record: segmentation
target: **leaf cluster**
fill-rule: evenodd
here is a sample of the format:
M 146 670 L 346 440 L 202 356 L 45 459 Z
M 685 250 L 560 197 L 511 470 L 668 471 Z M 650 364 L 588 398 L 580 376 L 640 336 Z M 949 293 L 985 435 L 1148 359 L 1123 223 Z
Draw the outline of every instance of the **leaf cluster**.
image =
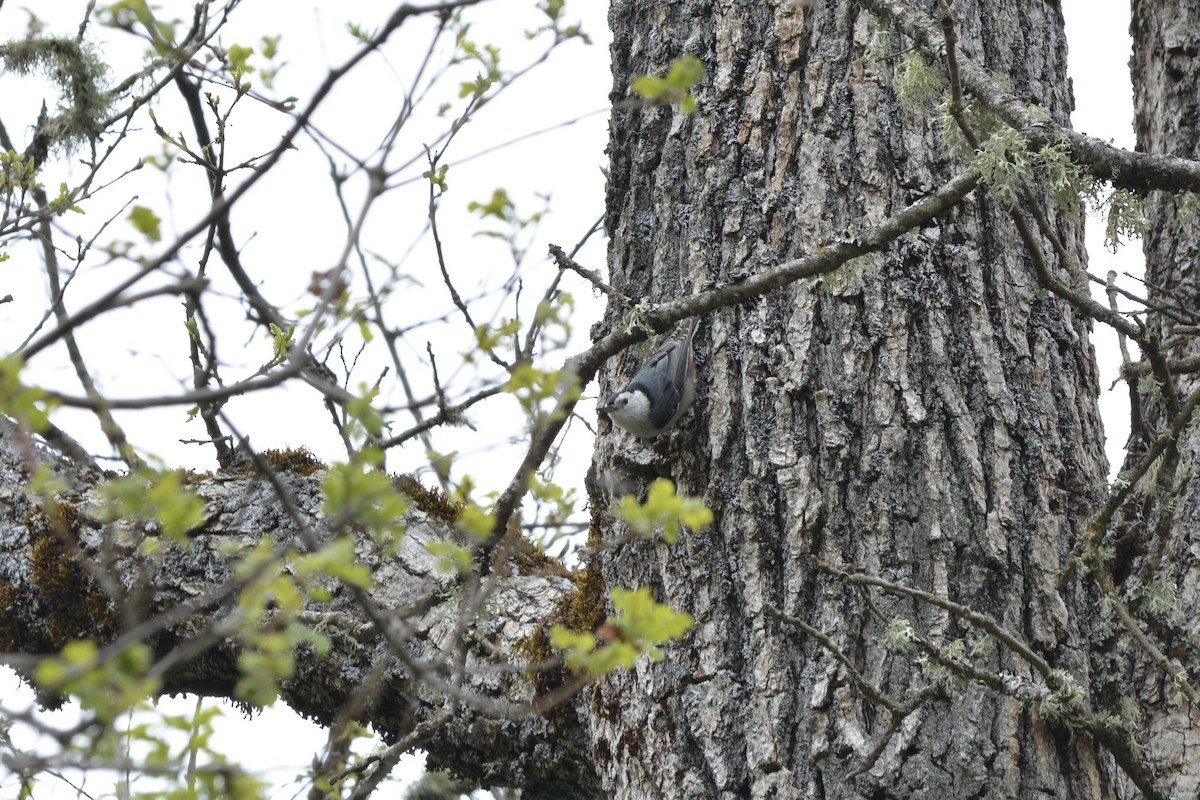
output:
M 639 656 L 646 655 L 653 661 L 661 660 L 663 656 L 660 646 L 679 639 L 691 628 L 691 615 L 674 611 L 654 599 L 648 588 L 624 589 L 617 587 L 610 592 L 610 599 L 614 612 L 596 633 L 570 630 L 560 625 L 553 626 L 550 633 L 550 644 L 563 651 L 567 667 L 596 676 L 605 675 L 617 669 L 630 669 Z
M 682 528 L 697 531 L 711 524 L 715 518 L 712 512 L 700 499 L 677 495 L 674 483 L 661 477 L 652 482 L 647 490 L 645 501 L 640 503 L 632 495 L 621 498 L 617 510 L 618 515 L 638 534 L 643 537 L 659 536 L 669 544 L 674 544 Z

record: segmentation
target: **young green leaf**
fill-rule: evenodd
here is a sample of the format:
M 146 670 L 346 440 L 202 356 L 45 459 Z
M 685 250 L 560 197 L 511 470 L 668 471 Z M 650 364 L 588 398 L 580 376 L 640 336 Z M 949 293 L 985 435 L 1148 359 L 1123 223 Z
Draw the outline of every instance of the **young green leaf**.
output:
M 680 496 L 676 493 L 674 484 L 666 479 L 660 478 L 653 481 L 647 491 L 646 502 L 640 503 L 632 496 L 622 497 L 616 512 L 635 532 L 644 537 L 659 535 L 668 543 L 674 543 L 682 527 L 693 531 L 702 529 L 713 522 L 713 513 L 699 499 Z
M 142 234 L 151 242 L 156 243 L 161 241 L 162 236 L 160 228 L 161 220 L 151 209 L 140 205 L 135 205 L 128 216 L 130 223 L 138 232 Z
M 695 99 L 690 90 L 704 77 L 704 64 L 694 55 L 686 54 L 675 60 L 665 76 L 644 75 L 634 79 L 631 84 L 632 90 L 646 101 L 658 105 L 677 105 L 682 113 L 689 114 L 695 110 Z
M 150 469 L 143 469 L 102 483 L 97 488 L 105 503 L 100 515 L 107 521 L 136 519 L 157 524 L 160 533 L 163 538 L 185 544 L 187 532 L 202 525 L 206 517 L 205 505 L 201 499 L 182 485 L 182 474 L 177 471 L 160 472 Z

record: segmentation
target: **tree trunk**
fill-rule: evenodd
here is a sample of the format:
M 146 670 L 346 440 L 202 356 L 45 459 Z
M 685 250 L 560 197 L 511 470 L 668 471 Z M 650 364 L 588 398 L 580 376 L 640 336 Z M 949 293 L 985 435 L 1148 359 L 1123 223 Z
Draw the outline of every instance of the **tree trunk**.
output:
M 1200 503 L 1195 486 L 1195 466 L 1200 450 L 1200 434 L 1194 424 L 1187 427 L 1177 446 L 1168 447 L 1152 479 L 1148 478 L 1126 505 L 1111 535 L 1116 555 L 1113 570 L 1122 583 L 1126 601 L 1141 612 L 1140 620 L 1159 647 L 1174 657 L 1193 681 L 1200 672 L 1200 644 L 1195 621 L 1200 618 L 1200 569 L 1196 556 L 1196 532 L 1200 530 Z M 1131 69 L 1134 87 L 1137 146 L 1139 150 L 1194 159 L 1200 156 L 1200 59 L 1196 31 L 1200 29 L 1200 1 L 1165 3 L 1158 0 L 1133 0 L 1131 31 L 1134 46 Z M 1196 272 L 1200 262 L 1200 232 L 1193 212 L 1182 208 L 1189 196 L 1152 192 L 1146 199 L 1147 232 L 1143 240 L 1149 298 L 1158 306 L 1183 309 L 1183 314 L 1152 311 L 1146 318 L 1166 360 L 1172 364 L 1200 355 L 1194 330 L 1200 319 L 1193 314 L 1200 306 L 1200 287 Z M 1137 695 L 1151 745 L 1146 752 L 1173 797 L 1195 797 L 1200 791 L 1200 764 L 1195 755 L 1200 745 L 1200 715 L 1164 677 L 1163 670 L 1142 648 L 1123 648 L 1127 671 L 1112 676 L 1123 693 Z M 1142 378 L 1141 391 L 1133 393 L 1135 414 L 1127 468 L 1143 458 L 1151 442 L 1169 428 L 1179 407 L 1198 386 L 1195 373 L 1173 374 L 1168 382 Z M 1152 602 L 1165 592 L 1167 603 Z
M 1097 379 L 1087 321 L 1040 287 L 1006 210 L 982 188 L 934 224 L 820 281 L 797 284 L 703 320 L 696 340 L 702 387 L 696 407 L 668 438 L 636 441 L 614 431 L 598 439 L 596 469 L 642 480 L 663 473 L 715 510 L 716 524 L 671 546 L 642 541 L 617 546 L 600 558 L 609 585 L 649 585 L 660 599 L 694 616 L 694 628 L 664 661 L 605 679 L 588 702 L 596 766 L 607 791 L 617 797 L 1106 797 L 1109 768 L 1088 738 L 1046 721 L 1045 707 L 950 674 L 929 653 L 888 645 L 902 620 L 930 644 L 1033 692 L 1041 686 L 1028 664 L 957 616 L 887 590 L 852 585 L 834 570 L 866 574 L 983 611 L 1089 689 L 1088 640 L 1079 592 L 1059 595 L 1054 584 L 1096 501 L 1106 470 L 1096 401 Z M 684 52 L 698 56 L 707 67 L 691 117 L 658 106 L 617 110 L 612 123 L 608 221 L 612 281 L 628 298 L 665 300 L 740 280 L 863 229 L 928 193 L 963 166 L 947 153 L 932 107 L 905 109 L 891 88 L 897 58 L 868 60 L 873 20 L 858 4 L 842 0 L 769 4 L 617 0 L 611 5 L 615 102 L 640 74 L 661 74 Z M 962 50 L 1065 125 L 1071 106 L 1059 4 L 1005 0 L 997 3 L 955 2 Z M 630 377 L 637 355 L 611 363 L 601 395 Z M 1066 247 L 1082 254 L 1078 224 L 1052 221 Z M 896 714 L 866 696 L 872 686 L 898 704 Z M 608 323 L 621 326 L 623 309 L 612 308 Z M 824 646 L 800 622 L 829 638 Z

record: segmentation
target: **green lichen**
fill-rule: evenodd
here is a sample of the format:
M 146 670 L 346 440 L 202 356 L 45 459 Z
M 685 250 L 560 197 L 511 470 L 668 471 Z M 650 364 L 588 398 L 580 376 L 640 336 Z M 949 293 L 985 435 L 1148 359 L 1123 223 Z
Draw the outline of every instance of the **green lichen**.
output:
M 56 114 L 40 120 L 37 133 L 42 141 L 35 141 L 36 158 L 40 162 L 50 150 L 60 149 L 68 151 L 98 136 L 115 98 L 106 85 L 108 66 L 104 59 L 89 45 L 64 37 L 38 37 L 11 41 L 0 45 L 0 60 L 6 69 L 20 75 L 39 73 L 45 75 L 62 92 Z

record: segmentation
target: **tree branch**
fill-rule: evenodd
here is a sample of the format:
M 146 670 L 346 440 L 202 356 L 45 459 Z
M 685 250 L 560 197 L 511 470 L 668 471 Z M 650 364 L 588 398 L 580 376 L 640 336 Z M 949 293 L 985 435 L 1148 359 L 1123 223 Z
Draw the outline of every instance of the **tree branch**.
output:
M 474 635 L 494 646 L 461 648 L 458 610 L 451 576 L 439 571 L 426 545 L 456 537 L 453 526 L 415 504 L 403 522 L 404 535 L 394 553 L 363 530 L 340 531 L 321 515 L 323 471 L 310 475 L 282 471 L 268 479 L 242 474 L 196 476 L 192 488 L 205 502 L 205 523 L 189 533 L 186 549 L 161 540 L 161 557 L 149 564 L 136 543 L 155 534 L 131 520 L 118 529 L 90 516 L 106 504 L 89 481 L 77 481 L 57 498 L 61 507 L 73 508 L 67 559 L 99 560 L 99 547 L 114 552 L 110 574 L 149 582 L 140 588 L 142 624 L 106 635 L 114 648 L 140 641 L 150 645 L 162 673 L 162 693 L 189 691 L 234 698 L 240 637 L 230 634 L 239 595 L 252 576 L 234 574 L 239 556 L 268 541 L 278 555 L 266 569 L 287 571 L 288 552 L 310 552 L 344 536 L 353 539 L 356 562 L 370 567 L 374 582 L 358 596 L 344 585 L 329 583 L 327 603 L 308 602 L 302 614 L 308 625 L 327 633 L 331 649 L 323 656 L 304 646 L 295 650 L 295 677 L 281 684 L 285 702 L 301 713 L 329 725 L 352 700 L 360 699 L 368 676 L 382 675 L 378 691 L 367 691 L 358 718 L 393 741 L 410 734 L 425 722 L 434 729 L 423 745 L 442 763 L 483 785 L 525 786 L 532 797 L 593 796 L 597 793 L 584 733 L 573 713 L 540 716 L 549 699 L 535 696 L 531 667 L 513 656 L 574 585 L 560 575 L 499 573 Z M 0 589 L 11 603 L 0 625 L 0 651 L 38 653 L 60 648 L 64 619 L 47 612 L 29 561 L 44 551 L 38 543 L 50 534 L 31 524 L 41 513 L 23 494 L 10 491 L 0 509 Z M 12 424 L 0 417 L 0 487 L 27 483 L 27 455 Z M 55 609 L 86 600 L 97 589 L 87 581 L 76 581 L 76 599 L 57 594 Z M 67 483 L 76 467 L 40 451 L 35 455 Z M 451 693 L 448 668 L 458 653 L 465 659 L 457 690 Z M 577 681 L 552 694 L 560 703 L 581 686 Z M 94 636 L 106 637 L 97 623 L 79 622 Z M 534 763 L 520 754 L 536 751 L 547 755 Z M 289 512 L 280 496 L 279 486 L 295 505 Z M 449 708 L 450 721 L 436 727 Z M 309 520 L 302 527 L 292 517 Z
M 1122 149 L 1058 124 L 1033 111 L 1030 107 L 994 81 L 988 71 L 967 56 L 958 58 L 963 85 L 968 91 L 1019 133 L 1035 150 L 1066 141 L 1074 161 L 1087 167 L 1094 176 L 1143 194 L 1152 190 L 1200 192 L 1200 162 L 1173 156 L 1150 154 Z M 932 61 L 939 61 L 947 51 L 947 44 L 942 34 L 928 17 L 901 0 L 857 0 L 863 7 L 888 21 L 917 44 Z

